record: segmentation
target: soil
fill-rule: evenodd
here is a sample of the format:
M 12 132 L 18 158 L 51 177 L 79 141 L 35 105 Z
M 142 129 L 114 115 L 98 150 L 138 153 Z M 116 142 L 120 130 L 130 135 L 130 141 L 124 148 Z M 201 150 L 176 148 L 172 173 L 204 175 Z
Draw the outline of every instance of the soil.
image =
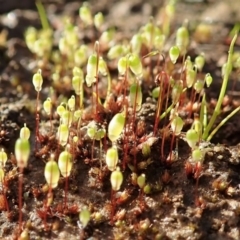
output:
M 35 115 L 36 95 L 32 83 L 32 76 L 37 70 L 36 58 L 27 47 L 24 40 L 24 32 L 28 26 L 34 26 L 39 29 L 41 25 L 35 6 L 29 1 L 20 1 L 18 5 L 9 0 L 9 6 L 0 7 L 0 55 L 1 59 L 0 66 L 1 77 L 0 100 L 1 123 L 0 147 L 4 149 L 8 155 L 8 160 L 4 169 L 6 177 L 4 187 L 1 185 L 0 204 L 0 239 L 17 239 L 19 226 L 19 172 L 14 155 L 14 146 L 20 130 L 25 122 L 32 132 L 30 140 L 32 149 L 28 166 L 23 173 L 23 228 L 29 230 L 29 239 L 126 239 L 217 240 L 240 240 L 240 114 L 238 113 L 225 124 L 209 142 L 201 142 L 200 147 L 206 151 L 204 162 L 201 166 L 187 165 L 191 156 L 191 150 L 184 139 L 184 132 L 178 138 L 177 159 L 169 163 L 165 160 L 170 153 L 172 133 L 165 134 L 160 128 L 156 136 L 152 136 L 156 107 L 156 101 L 146 96 L 155 85 L 151 83 L 143 84 L 144 102 L 141 109 L 137 114 L 136 123 L 139 127 L 135 139 L 131 134 L 131 129 L 126 133 L 127 139 L 121 138 L 118 143 L 120 159 L 123 161 L 126 146 L 128 167 L 123 171 L 124 182 L 118 195 L 113 225 L 110 218 L 112 212 L 110 173 L 105 165 L 100 169 L 99 156 L 101 156 L 99 142 L 89 139 L 84 128 L 92 118 L 92 107 L 87 108 L 81 130 L 82 140 L 75 149 L 74 168 L 68 182 L 68 192 L 67 207 L 64 209 L 65 179 L 61 177 L 58 187 L 53 190 L 54 197 L 52 205 L 48 208 L 46 224 L 44 220 L 47 192 L 47 187 L 44 175 L 44 166 L 51 153 L 59 154 L 60 148 L 49 126 L 49 118 L 40 111 L 40 135 L 36 144 L 36 119 Z M 226 61 L 229 44 L 229 33 L 235 22 L 240 21 L 238 11 L 234 1 L 179 1 L 176 6 L 176 15 L 172 24 L 171 34 L 167 45 L 174 43 L 174 30 L 182 24 L 185 18 L 189 18 L 189 27 L 193 34 L 197 24 L 204 22 L 211 25 L 212 31 L 208 40 L 201 42 L 196 35 L 191 41 L 188 54 L 193 58 L 201 52 L 205 52 L 206 60 L 203 72 L 212 74 L 214 82 L 206 92 L 209 105 L 213 111 L 222 81 L 220 65 Z M 91 8 L 94 13 L 101 11 L 105 14 L 107 25 L 116 27 L 121 33 L 120 38 L 127 38 L 142 25 L 147 23 L 150 15 L 160 18 L 159 8 L 164 4 L 153 0 L 146 2 L 142 0 L 126 1 L 97 1 L 91 0 Z M 57 34 L 63 16 L 77 17 L 79 7 L 82 3 L 69 1 L 54 1 L 44 3 L 50 22 Z M 239 73 L 235 70 L 231 75 L 222 112 L 216 123 L 217 124 L 234 109 L 239 106 L 240 94 Z M 130 165 L 134 165 L 135 147 L 138 167 L 137 175 L 145 173 L 147 182 L 151 187 L 151 194 L 143 194 L 134 182 Z M 48 97 L 51 80 L 51 64 L 43 71 L 44 85 L 40 95 L 40 103 Z M 106 125 L 119 110 L 115 104 L 110 111 L 99 109 L 100 120 Z M 79 213 L 85 205 L 91 210 L 91 220 L 85 229 L 79 222 Z M 59 100 L 74 94 L 69 86 L 57 86 L 54 97 Z M 148 135 L 152 137 L 150 148 L 150 156 L 146 157 L 141 153 L 142 144 Z M 82 39 L 89 41 L 94 33 L 90 28 L 81 34 Z M 58 117 L 54 115 L 53 128 L 56 133 L 59 122 Z M 240 39 L 238 37 L 234 51 L 240 51 Z M 105 138 L 103 152 L 111 144 Z M 163 160 L 161 149 L 163 139 L 165 143 Z M 4 200 L 5 191 L 9 208 L 8 212 Z M 7 44 L 1 44 L 7 31 Z M 85 104 L 90 106 L 91 100 L 86 100 Z M 227 18 L 222 18 L 222 10 Z M 91 99 L 89 91 L 85 95 Z M 185 119 L 187 128 L 189 119 Z

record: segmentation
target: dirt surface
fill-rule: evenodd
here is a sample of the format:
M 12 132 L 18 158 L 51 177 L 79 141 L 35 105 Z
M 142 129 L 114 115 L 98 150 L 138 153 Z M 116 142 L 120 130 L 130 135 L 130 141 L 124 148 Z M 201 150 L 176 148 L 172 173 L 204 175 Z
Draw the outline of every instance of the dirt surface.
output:
M 6 151 L 8 160 L 4 168 L 5 178 L 0 190 L 0 239 L 19 239 L 19 172 L 14 155 L 14 145 L 25 122 L 31 131 L 30 141 L 32 149 L 28 165 L 23 172 L 23 228 L 29 230 L 29 239 L 137 239 L 236 240 L 240 239 L 240 114 L 236 114 L 219 130 L 210 143 L 202 141 L 199 145 L 205 154 L 202 166 L 188 164 L 191 159 L 191 150 L 185 140 L 185 133 L 190 126 L 192 120 L 185 117 L 185 128 L 172 148 L 173 132 L 164 130 L 167 124 L 163 121 L 159 125 L 158 133 L 153 137 L 154 125 L 157 101 L 148 95 L 155 86 L 154 81 L 143 83 L 143 104 L 135 119 L 135 135 L 131 121 L 127 123 L 124 137 L 120 138 L 117 145 L 119 150 L 120 165 L 123 171 L 124 181 L 116 197 L 115 214 L 111 222 L 112 212 L 110 173 L 103 159 L 106 149 L 112 145 L 106 136 L 103 142 L 103 149 L 101 154 L 99 141 L 93 141 L 86 135 L 86 125 L 93 119 L 94 109 L 91 105 L 91 92 L 86 86 L 85 114 L 80 131 L 81 139 L 71 150 L 74 156 L 74 168 L 68 180 L 68 191 L 67 208 L 64 204 L 66 184 L 64 177 L 60 179 L 58 187 L 53 190 L 53 202 L 46 212 L 46 202 L 48 190 L 44 176 L 44 167 L 52 152 L 57 157 L 64 148 L 59 145 L 55 135 L 59 124 L 59 117 L 54 113 L 51 130 L 49 117 L 40 109 L 40 133 L 36 144 L 36 122 L 35 111 L 37 94 L 32 84 L 32 77 L 39 67 L 36 56 L 27 48 L 24 38 L 24 32 L 30 25 L 40 29 L 41 25 L 35 6 L 31 1 L 20 1 L 22 5 L 11 5 L 13 1 L 9 1 L 9 6 L 0 7 L 0 74 L 1 79 L 0 98 L 1 124 L 0 147 Z M 187 53 L 194 59 L 201 51 L 205 53 L 206 63 L 202 72 L 212 74 L 214 81 L 210 88 L 206 90 L 206 97 L 212 113 L 218 96 L 222 81 L 221 66 L 226 60 L 229 46 L 229 33 L 235 22 L 240 21 L 239 9 L 234 5 L 236 1 L 179 1 L 176 6 L 176 12 L 165 51 L 174 43 L 174 33 L 187 17 L 192 40 Z M 155 16 L 157 21 L 162 18 L 159 9 L 165 4 L 160 1 L 94 1 L 90 1 L 93 14 L 101 10 L 105 14 L 107 27 L 115 26 L 118 31 L 117 39 L 127 39 L 143 25 L 147 23 L 151 15 Z M 44 4 L 57 40 L 62 28 L 62 16 L 70 16 L 76 20 L 81 2 L 54 2 Z M 231 76 L 221 113 L 215 125 L 239 105 L 240 95 L 239 71 L 234 70 Z M 63 81 L 54 86 L 52 96 L 55 100 L 55 107 L 74 93 L 69 83 Z M 107 126 L 114 115 L 122 109 L 114 100 L 108 110 L 99 107 L 98 123 Z M 51 61 L 43 70 L 44 83 L 40 96 L 40 107 L 50 93 L 52 65 Z M 145 195 L 137 185 L 132 169 L 137 158 L 137 175 L 145 174 L 147 183 L 151 188 L 151 192 Z M 199 23 L 204 23 L 212 27 L 208 40 L 199 40 L 195 30 Z M 91 220 L 84 230 L 79 222 L 79 213 L 86 206 L 91 211 Z M 96 30 L 88 28 L 79 34 L 81 41 L 89 43 Z M 150 137 L 150 155 L 144 156 L 141 145 Z M 100 97 L 105 96 L 107 86 L 99 84 Z M 172 149 L 176 154 L 175 161 L 166 161 Z M 115 96 L 120 87 L 115 78 L 113 84 Z M 77 131 L 77 125 L 72 124 L 70 140 Z M 116 64 L 110 63 L 111 74 L 116 75 Z M 235 51 L 240 51 L 240 40 L 238 36 Z M 129 108 L 129 116 L 133 116 L 133 109 Z M 3 197 L 6 195 L 9 211 Z M 222 10 L 226 17 L 222 18 Z M 124 165 L 125 157 L 128 164 Z M 99 161 L 103 161 L 102 168 Z

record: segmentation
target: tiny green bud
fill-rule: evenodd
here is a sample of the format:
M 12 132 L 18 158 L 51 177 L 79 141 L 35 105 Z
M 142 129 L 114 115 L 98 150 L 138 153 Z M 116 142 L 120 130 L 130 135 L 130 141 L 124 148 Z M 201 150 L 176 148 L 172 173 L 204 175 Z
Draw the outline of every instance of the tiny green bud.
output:
M 61 54 L 66 55 L 68 55 L 70 51 L 70 47 L 68 42 L 66 38 L 62 37 L 61 37 L 58 44 L 59 49 L 61 53 Z
M 78 110 L 74 111 L 73 117 L 73 121 L 75 121 L 75 122 L 79 120 L 82 116 L 83 112 L 82 110 Z
M 29 233 L 28 229 L 24 229 L 21 233 L 19 238 L 17 239 L 20 240 L 29 240 L 30 238 L 29 237 Z
M 202 132 L 202 124 L 198 118 L 195 118 L 193 123 L 192 128 L 197 132 L 198 136 L 201 136 Z
M 113 142 L 117 140 L 122 132 L 124 127 L 126 118 L 124 114 L 125 113 L 117 113 L 112 119 L 109 124 L 108 127 L 108 135 L 109 139 Z
M 33 77 L 32 81 L 36 91 L 39 92 L 41 91 L 42 87 L 43 80 L 40 68 L 38 71 L 38 72 L 33 75 Z
M 94 76 L 95 76 L 96 72 L 97 64 L 97 55 L 95 54 L 93 54 L 89 56 L 87 66 L 87 75 Z
M 184 123 L 184 122 L 181 117 L 177 116 L 175 116 L 171 123 L 171 127 L 173 132 L 174 132 L 175 135 L 179 135 L 181 133 Z
M 70 110 L 70 111 L 74 111 L 75 109 L 75 97 L 73 94 L 70 99 L 68 101 L 68 106 Z
M 156 48 L 160 51 L 161 51 L 164 45 L 166 38 L 166 36 L 162 34 L 155 36 L 154 40 L 154 44 L 155 48 Z
M 93 20 L 92 17 L 92 15 L 87 2 L 84 2 L 82 6 L 81 8 L 80 6 L 79 13 L 80 19 L 82 20 L 85 25 L 91 25 Z
M 99 30 L 101 27 L 104 21 L 104 17 L 102 13 L 101 12 L 97 12 L 99 13 L 95 14 L 94 19 L 94 23 L 95 27 Z
M 131 70 L 138 78 L 142 76 L 142 64 L 140 59 L 138 55 L 134 54 L 132 54 L 129 58 L 129 66 Z
M 194 148 L 195 147 L 197 142 L 199 141 L 199 136 L 197 132 L 193 129 L 189 129 L 186 133 L 186 138 L 188 145 L 192 148 Z
M 99 141 L 105 136 L 106 132 L 107 131 L 103 128 L 99 129 L 98 129 L 95 135 L 95 139 Z
M 174 46 L 170 48 L 169 53 L 170 58 L 173 64 L 175 64 L 179 56 L 180 52 L 179 48 L 177 47 L 179 46 Z
M 83 76 L 83 72 L 81 68 L 75 66 L 72 71 L 73 75 L 73 76 L 77 76 L 82 77 Z
M 91 139 L 95 139 L 95 137 L 97 130 L 97 126 L 95 122 L 93 121 L 91 122 L 87 125 L 87 134 Z
M 193 84 L 195 81 L 196 75 L 196 71 L 195 71 L 192 69 L 187 69 L 186 74 L 186 83 L 188 88 L 191 88 Z
M 7 155 L 5 151 L 3 150 L 5 149 L 1 149 L 0 154 L 0 169 L 4 167 L 6 163 L 7 159 Z
M 30 131 L 28 127 L 27 128 L 26 123 L 24 123 L 24 127 L 21 128 L 20 133 L 20 138 L 23 139 L 27 139 L 27 141 L 30 137 Z
M 198 55 L 195 59 L 195 64 L 198 70 L 201 71 L 202 71 L 203 65 L 204 67 L 205 61 L 204 57 L 201 53 L 201 55 Z
M 56 188 L 58 186 L 58 182 L 60 177 L 60 172 L 58 166 L 58 164 L 54 160 L 52 156 L 51 156 L 50 160 L 46 163 L 44 173 L 45 178 L 48 185 L 52 188 Z
M 69 152 L 65 150 L 66 151 L 61 152 L 60 156 L 59 154 L 58 165 L 59 169 L 63 177 L 69 177 L 72 169 L 73 163 L 72 156 Z
M 37 39 L 38 32 L 36 28 L 34 27 L 28 27 L 25 34 L 25 41 L 27 46 L 30 50 L 30 51 L 34 52 L 34 45 Z
M 77 49 L 74 54 L 74 60 L 76 65 L 81 66 L 85 63 L 86 63 L 87 59 L 87 46 L 85 45 L 81 45 L 80 48 Z
M 82 77 L 78 76 L 73 76 L 72 81 L 72 86 L 74 90 L 76 95 L 80 95 L 81 94 L 81 90 L 83 79 L 83 75 Z
M 193 64 L 191 60 L 190 56 L 187 56 L 187 57 L 184 64 L 186 69 L 186 70 L 193 69 Z
M 108 52 L 107 57 L 111 60 L 118 58 L 123 54 L 124 50 L 123 51 L 123 46 L 119 44 L 116 45 L 110 48 Z
M 150 194 L 151 192 L 151 186 L 148 184 L 146 184 L 143 189 L 143 192 L 146 194 Z
M 176 37 L 176 45 L 179 47 L 181 54 L 185 54 L 187 49 L 187 47 L 189 43 L 189 33 L 186 27 L 183 26 L 181 27 L 177 30 Z
M 28 140 L 29 139 L 22 138 L 18 138 L 15 144 L 15 155 L 17 162 L 17 164 L 19 168 L 23 168 L 27 166 L 27 164 L 30 154 L 30 144 Z
M 86 82 L 88 87 L 89 87 L 96 81 L 95 76 L 96 78 L 97 61 L 97 55 L 95 54 L 93 54 L 89 56 L 87 65 L 87 69 Z
M 213 79 L 212 80 L 212 75 L 211 77 L 210 73 L 207 73 L 205 76 L 205 80 L 207 87 L 210 87 L 211 84 Z
M 133 36 L 130 43 L 131 43 L 131 48 L 133 53 L 139 54 L 142 46 L 142 38 L 140 34 L 137 34 L 133 35 Z
M 118 152 L 117 147 L 114 146 L 112 147 L 107 150 L 106 157 L 106 162 L 107 166 L 110 171 L 114 171 L 115 170 L 118 163 Z
M 69 134 L 69 130 L 67 125 L 65 124 L 61 124 L 58 129 L 57 136 L 58 140 L 60 145 L 65 146 L 67 143 Z
M 145 174 L 140 174 L 142 175 L 138 176 L 137 181 L 138 186 L 142 189 L 145 185 L 146 179 L 146 178 Z
M 44 102 L 43 105 L 44 110 L 49 116 L 51 114 L 52 108 L 52 103 L 51 98 L 47 98 Z
M 100 57 L 99 60 L 99 71 L 103 76 L 107 76 L 108 74 L 108 70 L 106 62 L 104 61 L 102 57 Z
M 199 80 L 199 79 L 195 82 L 194 86 L 194 90 L 195 89 L 197 93 L 200 93 L 204 87 L 204 81 L 203 80 Z
M 116 169 L 116 170 L 111 173 L 110 180 L 113 192 L 114 191 L 119 191 L 120 187 L 121 187 L 123 180 L 123 175 L 120 170 L 118 166 Z
M 78 136 L 74 136 L 73 138 L 73 142 L 76 143 L 77 143 L 79 139 Z
M 111 29 L 107 29 L 109 30 L 103 32 L 99 39 L 99 42 L 105 44 L 109 45 L 113 39 L 115 35 L 115 31 L 112 27 Z
M 118 62 L 118 71 L 120 75 L 124 75 L 126 73 L 128 64 L 128 60 L 127 57 L 121 57 Z
M 66 110 L 64 106 L 63 107 L 63 102 L 61 105 L 57 107 L 57 110 L 56 110 L 59 116 L 61 117 L 65 111 Z
M 192 151 L 192 160 L 195 162 L 199 162 L 200 161 L 201 163 L 204 159 L 204 155 L 203 151 L 198 148 Z
M 150 22 L 146 24 L 143 28 L 143 32 L 142 32 L 141 36 L 144 42 L 147 46 L 148 47 L 150 46 L 152 38 L 153 38 L 154 32 L 154 26 L 151 20 Z
M 160 90 L 160 86 L 157 87 L 152 90 L 152 97 L 154 98 L 158 98 L 159 96 Z
M 83 208 L 79 215 L 79 219 L 82 224 L 83 228 L 85 228 L 89 222 L 91 217 L 89 210 L 87 208 Z
M 62 123 L 68 126 L 70 126 L 71 125 L 73 116 L 71 112 L 67 110 L 66 110 L 62 113 L 61 117 Z

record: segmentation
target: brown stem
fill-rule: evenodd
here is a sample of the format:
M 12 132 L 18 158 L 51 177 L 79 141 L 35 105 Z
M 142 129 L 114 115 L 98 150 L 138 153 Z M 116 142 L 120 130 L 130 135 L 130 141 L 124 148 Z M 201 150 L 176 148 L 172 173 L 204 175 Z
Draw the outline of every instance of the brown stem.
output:
M 137 170 L 137 166 L 136 151 L 136 137 L 135 126 L 136 110 L 137 98 L 139 85 L 139 81 L 137 81 L 137 85 L 135 99 L 134 104 L 133 115 L 132 124 L 132 128 L 134 135 L 134 169 L 136 173 Z
M 18 202 L 19 208 L 19 234 L 21 233 L 22 229 L 22 193 L 23 177 L 23 169 L 24 168 L 20 167 L 20 172 L 18 182 L 19 186 L 18 187 L 18 198 L 19 204 Z
M 115 196 L 115 191 L 111 189 L 111 207 L 112 205 L 111 212 L 111 225 L 113 225 L 114 221 L 114 217 L 116 205 Z
M 65 182 L 65 191 L 64 204 L 64 208 L 67 208 L 67 201 L 68 187 L 68 183 L 69 179 L 70 178 L 66 177 Z
M 39 103 L 39 91 L 37 92 L 36 107 L 36 111 L 35 109 L 36 114 L 35 116 L 36 124 L 35 139 L 35 151 L 39 150 L 38 149 L 37 142 L 38 142 L 39 132 L 39 111 L 38 107 Z

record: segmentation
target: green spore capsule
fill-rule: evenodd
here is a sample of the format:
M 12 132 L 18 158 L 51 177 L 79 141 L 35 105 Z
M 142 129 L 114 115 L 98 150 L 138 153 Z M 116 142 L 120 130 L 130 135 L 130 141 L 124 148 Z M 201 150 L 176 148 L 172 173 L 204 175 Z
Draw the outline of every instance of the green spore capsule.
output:
M 69 177 L 72 169 L 73 163 L 72 156 L 68 151 L 64 151 L 60 153 L 58 161 L 58 166 L 61 173 L 63 177 Z
M 20 133 L 20 138 L 25 139 L 27 139 L 27 141 L 30 137 L 30 131 L 28 127 L 27 128 L 26 123 L 24 123 L 24 127 L 21 128 Z
M 144 188 L 146 182 L 146 178 L 145 174 L 140 174 L 142 175 L 138 176 L 137 181 L 138 186 L 142 189 Z
M 125 123 L 126 118 L 124 114 L 125 113 L 117 113 L 112 119 L 109 124 L 108 129 L 108 135 L 109 139 L 113 142 L 117 140 L 120 136 L 123 130 Z
M 30 154 L 30 144 L 28 140 L 29 139 L 22 138 L 18 138 L 15 144 L 15 155 L 17 162 L 17 164 L 19 168 L 23 168 L 27 166 L 28 161 Z
M 175 135 L 179 135 L 181 133 L 184 123 L 184 121 L 180 118 L 182 117 L 176 116 L 175 116 L 171 123 L 171 127 L 173 132 L 174 132 Z
M 32 81 L 36 91 L 39 92 L 40 92 L 42 88 L 43 80 L 40 68 L 38 71 L 38 72 L 33 75 L 33 77 Z
M 44 173 L 45 178 L 48 185 L 52 188 L 56 188 L 58 186 L 58 182 L 60 177 L 60 170 L 59 172 L 58 164 L 54 160 L 52 156 L 51 159 L 46 163 Z
M 118 71 L 120 75 L 124 75 L 126 73 L 128 64 L 128 60 L 127 57 L 121 57 L 118 62 Z
M 110 182 L 111 182 L 112 190 L 115 191 L 119 191 L 120 188 L 122 184 L 123 180 L 123 175 L 118 167 L 117 168 L 117 169 L 111 173 Z
M 107 151 L 106 156 L 106 164 L 108 168 L 110 171 L 114 171 L 115 170 L 118 163 L 118 151 L 116 147 L 111 147 L 113 148 L 109 148 Z
M 57 136 L 58 140 L 60 145 L 65 146 L 67 144 L 69 133 L 69 129 L 67 125 L 65 124 L 61 124 L 58 129 Z
M 173 64 L 175 64 L 179 56 L 180 52 L 179 48 L 177 47 L 179 46 L 174 46 L 170 48 L 169 52 L 169 56 Z
M 187 47 L 189 43 L 189 33 L 186 27 L 183 26 L 181 27 L 177 30 L 176 37 L 176 45 L 179 47 L 181 54 L 185 54 L 187 50 Z
M 88 209 L 87 208 L 83 208 L 79 215 L 79 219 L 84 229 L 86 227 L 89 222 L 91 218 L 91 215 Z
M 188 145 L 192 148 L 194 148 L 199 140 L 199 135 L 196 130 L 192 129 L 189 129 L 186 133 L 186 138 Z
M 139 78 L 142 76 L 142 64 L 140 59 L 138 55 L 134 54 L 132 54 L 129 58 L 129 66 L 131 70 L 135 75 L 138 79 Z
M 44 102 L 43 104 L 43 108 L 46 113 L 48 114 L 46 115 L 50 115 L 52 110 L 52 103 L 51 98 L 47 98 Z
M 93 54 L 89 56 L 87 65 L 87 69 L 86 82 L 88 87 L 92 86 L 92 84 L 96 81 L 96 77 L 97 61 L 97 55 L 95 54 Z

